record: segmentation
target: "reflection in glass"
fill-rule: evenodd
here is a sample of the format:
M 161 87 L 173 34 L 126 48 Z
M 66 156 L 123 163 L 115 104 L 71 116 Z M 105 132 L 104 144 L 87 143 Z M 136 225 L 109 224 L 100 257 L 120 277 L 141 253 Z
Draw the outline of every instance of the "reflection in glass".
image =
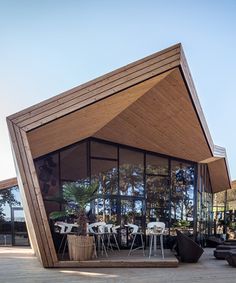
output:
M 91 156 L 94 157 L 106 158 L 117 159 L 117 147 L 106 143 L 104 145 L 104 143 L 92 141 L 91 144 Z
M 59 196 L 59 167 L 58 163 L 59 161 L 57 152 L 56 154 L 51 154 L 39 159 L 35 163 L 36 170 L 38 177 L 39 183 L 41 190 L 43 198 L 45 197 L 52 196 Z
M 92 182 L 98 182 L 99 184 L 99 189 L 98 193 L 103 195 L 110 194 L 110 195 L 117 194 L 118 188 L 118 181 L 117 162 L 115 161 L 103 160 L 91 159 L 91 178 Z
M 129 223 L 135 224 L 139 226 L 143 225 L 142 224 L 143 212 L 143 202 L 140 200 L 130 200 L 122 199 L 121 202 L 121 225 L 123 226 Z
M 168 175 L 168 170 L 169 168 L 168 163 L 168 159 L 153 155 L 149 154 L 147 154 L 146 157 L 146 172 L 147 174 L 164 175 Z
M 64 205 L 58 201 L 53 201 L 52 198 L 58 197 L 62 196 L 62 190 L 64 182 L 98 182 L 99 186 L 98 193 L 99 197 L 89 205 L 89 222 L 99 221 L 103 221 L 122 226 L 119 232 L 119 239 L 128 245 L 129 244 L 127 226 L 124 224 L 133 223 L 139 225 L 145 233 L 145 225 L 150 221 L 165 221 L 166 227 L 173 228 L 177 225 L 188 225 L 191 229 L 193 226 L 194 188 L 195 184 L 195 164 L 178 161 L 170 157 L 164 157 L 157 154 L 143 151 L 133 148 L 92 139 L 87 140 L 76 144 L 39 158 L 35 160 L 35 164 L 47 214 L 53 211 L 64 210 Z M 206 211 L 210 211 L 209 198 L 205 189 L 205 194 L 201 193 L 201 209 L 204 202 L 209 207 Z M 202 211 L 201 217 L 204 219 L 208 216 Z
M 194 165 L 179 162 L 175 161 L 172 161 L 171 166 L 172 187 L 171 196 L 171 213 L 172 223 L 177 226 L 181 226 L 192 227 L 193 225 L 193 219 L 194 197 Z
M 117 222 L 117 200 L 115 199 L 110 199 L 98 198 L 100 199 L 96 199 L 94 203 L 95 219 L 90 219 L 91 222 L 97 222 L 101 221 L 112 224 L 116 224 Z
M 120 179 L 119 177 L 120 182 L 119 186 L 120 192 L 121 195 L 132 196 L 142 196 L 144 193 L 143 178 L 144 180 L 144 167 L 143 165 L 144 161 L 144 157 L 143 153 L 138 152 L 131 150 L 124 149 L 120 149 L 120 165 L 119 169 Z
M 61 151 L 60 156 L 60 177 L 62 182 L 69 182 L 82 180 L 88 178 L 87 171 L 87 144 L 88 143 L 84 142 L 83 143 L 79 143 L 79 144 L 69 148 Z
M 0 191 L 0 245 L 12 245 L 16 244 L 21 245 L 28 245 L 28 239 L 25 221 L 22 208 L 20 208 L 21 205 L 19 187 L 14 187 L 7 189 Z M 20 238 L 24 241 L 17 241 L 17 237 L 19 237 L 19 231 L 21 234 Z
M 146 214 L 147 216 L 147 220 L 152 221 L 163 221 L 165 222 L 168 218 L 169 212 L 168 214 L 169 208 L 169 186 L 168 177 L 158 176 L 147 176 L 146 179 L 147 201 L 147 210 Z

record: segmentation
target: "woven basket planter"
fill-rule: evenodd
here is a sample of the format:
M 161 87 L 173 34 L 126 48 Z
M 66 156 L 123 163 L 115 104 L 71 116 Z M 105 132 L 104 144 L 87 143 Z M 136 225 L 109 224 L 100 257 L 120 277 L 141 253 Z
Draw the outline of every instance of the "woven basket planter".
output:
M 90 260 L 93 258 L 94 254 L 94 238 L 91 236 L 83 236 L 71 235 L 67 235 L 68 243 L 69 254 L 70 260 L 75 261 L 83 261 Z

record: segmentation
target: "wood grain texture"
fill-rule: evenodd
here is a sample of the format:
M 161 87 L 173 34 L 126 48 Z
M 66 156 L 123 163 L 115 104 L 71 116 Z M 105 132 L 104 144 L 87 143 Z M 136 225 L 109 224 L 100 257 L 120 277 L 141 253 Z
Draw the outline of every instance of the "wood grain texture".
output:
M 0 190 L 11 188 L 18 185 L 17 178 L 15 177 L 16 178 L 12 178 L 0 181 Z
M 44 267 L 52 267 L 57 260 L 57 259 L 53 243 L 50 240 L 51 234 L 47 233 L 45 229 L 45 225 L 49 225 L 47 220 L 45 224 L 41 214 L 44 213 L 44 207 L 40 207 L 38 200 L 37 191 L 35 188 L 32 177 L 32 172 L 30 169 L 30 163 L 34 160 L 30 160 L 29 151 L 27 155 L 26 152 L 30 150 L 24 142 L 26 137 L 26 133 L 22 131 L 12 123 L 8 119 L 8 126 L 10 134 L 15 155 L 15 159 L 18 169 L 19 177 L 22 181 L 18 184 L 20 189 L 27 222 L 28 228 L 33 228 L 28 230 L 32 246 L 42 263 Z M 41 192 L 38 192 L 39 197 L 41 196 Z M 53 252 L 53 248 L 54 250 L 54 255 Z
M 80 110 L 67 115 L 29 132 L 28 137 L 31 151 L 33 158 L 35 158 L 71 144 L 84 139 L 92 135 L 104 126 L 115 117 L 155 85 L 166 77 L 171 71 L 169 71 L 149 80 L 146 81 L 121 92 L 104 100 L 99 101 Z
M 208 163 L 208 165 L 209 173 L 213 191 L 215 193 L 226 190 L 231 188 L 231 183 L 229 183 L 229 180 L 227 171 L 227 167 L 225 158 L 222 158 L 215 161 Z
M 211 154 L 201 127 L 184 83 L 180 72 L 178 67 L 170 72 L 167 77 L 156 85 L 118 115 L 94 135 L 95 137 L 124 144 L 168 155 L 198 162 L 212 155 Z M 126 133 L 124 136 L 122 133 Z
M 203 112 L 197 93 L 192 77 L 186 58 L 183 49 L 181 45 L 180 47 L 181 56 L 180 63 L 181 69 L 184 75 L 184 79 L 188 87 L 190 96 L 193 101 L 193 107 L 195 107 L 198 118 L 204 134 L 206 138 L 207 142 L 212 154 L 213 154 L 214 150 L 214 144 L 204 115 Z

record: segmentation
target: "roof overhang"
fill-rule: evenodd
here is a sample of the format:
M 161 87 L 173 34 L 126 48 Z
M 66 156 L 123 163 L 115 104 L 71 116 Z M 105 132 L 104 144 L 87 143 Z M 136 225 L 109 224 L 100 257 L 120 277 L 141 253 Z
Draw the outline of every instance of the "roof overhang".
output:
M 51 242 L 50 231 L 46 218 L 45 212 L 33 160 L 38 157 L 89 137 L 94 137 L 140 148 L 196 162 L 208 164 L 213 192 L 227 189 L 231 187 L 226 155 L 224 149 L 214 145 L 201 107 L 181 45 L 181 43 L 154 54 L 59 95 L 10 116 L 7 120 L 18 173 L 18 179 L 32 218 L 31 222 L 38 230 L 31 237 L 33 243 L 36 236 L 39 247 L 40 257 L 45 266 L 51 266 L 56 262 L 57 258 Z
M 25 133 L 31 156 L 35 158 L 64 147 L 91 136 L 152 151 L 184 159 L 208 164 L 214 192 L 230 188 L 230 181 L 226 155 L 224 148 L 216 147 L 212 140 L 181 45 L 177 44 L 169 48 L 126 66 L 99 78 L 8 117 L 8 121 Z
M 18 186 L 17 178 L 12 178 L 8 179 L 0 181 L 0 190 L 8 189 L 13 187 Z

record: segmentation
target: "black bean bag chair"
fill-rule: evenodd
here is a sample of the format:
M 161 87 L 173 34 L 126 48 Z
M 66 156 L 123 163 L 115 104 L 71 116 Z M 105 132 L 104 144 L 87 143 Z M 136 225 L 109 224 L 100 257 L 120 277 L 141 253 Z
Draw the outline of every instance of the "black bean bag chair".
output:
M 230 266 L 236 267 L 236 250 L 231 250 L 233 251 L 230 251 L 228 255 L 227 255 L 225 259 L 226 259 Z
M 200 247 L 197 243 L 187 236 L 179 231 L 180 230 L 176 230 L 177 235 L 178 255 L 181 262 L 195 263 L 198 262 L 199 258 L 200 258 L 204 251 L 202 247 Z

